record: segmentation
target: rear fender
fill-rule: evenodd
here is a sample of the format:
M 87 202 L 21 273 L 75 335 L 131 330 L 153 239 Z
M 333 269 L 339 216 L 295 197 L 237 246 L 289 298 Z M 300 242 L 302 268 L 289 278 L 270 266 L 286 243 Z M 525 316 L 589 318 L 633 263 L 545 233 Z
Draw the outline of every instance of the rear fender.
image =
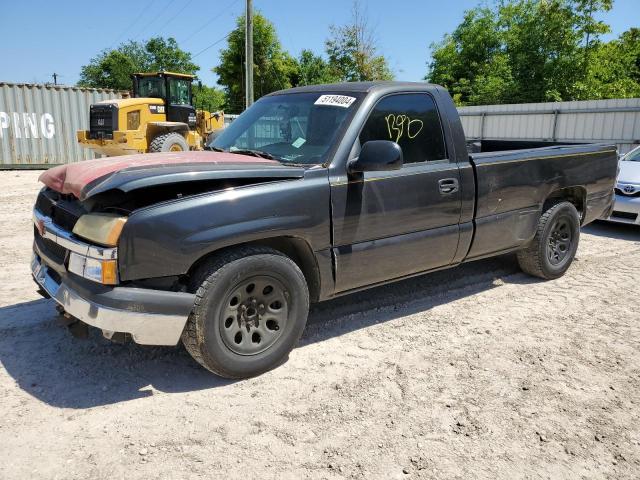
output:
M 542 211 L 544 212 L 554 204 L 563 201 L 567 201 L 573 204 L 576 208 L 583 221 L 586 213 L 586 200 L 587 192 L 585 188 L 581 186 L 574 186 L 558 189 L 550 192 L 545 201 Z

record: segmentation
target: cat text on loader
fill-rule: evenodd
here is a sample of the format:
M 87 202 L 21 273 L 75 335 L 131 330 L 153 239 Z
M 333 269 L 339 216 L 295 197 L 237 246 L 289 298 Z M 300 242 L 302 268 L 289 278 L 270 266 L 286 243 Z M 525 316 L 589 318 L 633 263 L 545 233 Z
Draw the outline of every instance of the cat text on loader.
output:
M 224 127 L 224 120 L 222 112 L 212 113 L 206 110 L 196 109 L 193 105 L 192 84 L 194 77 L 190 75 L 169 72 L 139 73 L 133 75 L 133 98 L 106 100 L 90 106 L 90 129 L 77 132 L 78 141 L 82 146 L 92 149 L 99 154 L 113 156 L 139 153 L 202 150 L 207 142 L 208 137 Z

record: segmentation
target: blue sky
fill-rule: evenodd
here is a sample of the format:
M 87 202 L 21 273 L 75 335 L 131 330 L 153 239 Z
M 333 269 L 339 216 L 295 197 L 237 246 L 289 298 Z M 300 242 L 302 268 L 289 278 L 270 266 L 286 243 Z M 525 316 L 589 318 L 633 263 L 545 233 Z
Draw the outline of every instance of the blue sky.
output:
M 243 12 L 244 0 L 112 0 L 106 2 L 70 0 L 58 1 L 31 0 L 27 1 L 0 0 L 0 81 L 15 82 L 50 82 L 53 71 L 60 74 L 60 83 L 73 84 L 78 80 L 80 67 L 99 51 L 129 38 L 143 40 L 153 35 L 174 36 L 182 48 L 196 54 L 223 37 L 234 27 L 236 17 Z M 362 0 L 368 11 L 371 24 L 376 27 L 380 51 L 388 57 L 397 79 L 415 81 L 424 77 L 429 56 L 429 45 L 454 29 L 461 20 L 464 11 L 477 5 L 482 0 Z M 274 23 L 284 48 L 296 56 L 304 47 L 322 53 L 330 24 L 346 23 L 350 16 L 351 0 L 254 0 L 254 5 Z M 615 0 L 613 10 L 602 18 L 613 27 L 612 37 L 633 26 L 640 26 L 639 0 Z M 201 66 L 199 74 L 204 83 L 215 84 L 216 78 L 210 70 L 218 61 L 220 49 L 225 45 L 224 41 L 196 56 L 195 62 Z

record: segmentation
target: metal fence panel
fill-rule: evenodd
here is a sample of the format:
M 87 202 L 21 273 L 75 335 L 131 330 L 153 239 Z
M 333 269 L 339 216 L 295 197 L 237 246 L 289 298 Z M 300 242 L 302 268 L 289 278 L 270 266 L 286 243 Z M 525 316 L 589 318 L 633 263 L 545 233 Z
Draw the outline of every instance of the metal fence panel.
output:
M 226 128 L 229 125 L 239 117 L 239 114 L 226 114 L 225 112 L 224 119 L 224 124 Z
M 120 92 L 104 89 L 88 89 L 75 87 L 33 84 L 13 84 L 0 82 L 0 168 L 43 168 L 49 166 L 94 158 L 93 151 L 79 147 L 76 138 L 76 130 L 88 129 L 90 104 L 103 100 L 123 97 Z
M 629 151 L 640 143 L 640 98 L 587 101 L 494 105 L 462 107 L 458 109 L 467 138 L 474 140 L 489 139 L 534 140 L 577 142 L 608 143 L 616 144 L 621 153 Z

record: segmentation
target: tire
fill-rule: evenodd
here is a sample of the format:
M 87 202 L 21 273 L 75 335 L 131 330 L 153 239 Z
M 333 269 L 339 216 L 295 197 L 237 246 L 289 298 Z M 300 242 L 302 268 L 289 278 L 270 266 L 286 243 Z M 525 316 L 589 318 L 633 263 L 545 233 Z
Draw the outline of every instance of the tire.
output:
M 274 249 L 258 247 L 243 247 L 228 251 L 212 258 L 192 276 L 191 288 L 196 294 L 195 303 L 182 335 L 182 341 L 187 350 L 195 360 L 208 370 L 222 377 L 236 379 L 252 377 L 270 370 L 284 362 L 299 339 L 305 327 L 309 308 L 309 292 L 304 276 L 296 264 L 289 258 Z
M 183 151 L 188 151 L 189 149 L 188 145 L 184 137 L 178 133 L 172 132 L 155 137 L 152 141 L 149 147 L 149 151 L 153 153 Z
M 521 269 L 528 274 L 545 279 L 553 279 L 561 277 L 569 268 L 575 256 L 579 244 L 580 228 L 580 220 L 579 215 L 574 205 L 568 202 L 560 202 L 550 207 L 544 212 L 539 220 L 535 236 L 527 248 L 517 252 L 517 258 Z

